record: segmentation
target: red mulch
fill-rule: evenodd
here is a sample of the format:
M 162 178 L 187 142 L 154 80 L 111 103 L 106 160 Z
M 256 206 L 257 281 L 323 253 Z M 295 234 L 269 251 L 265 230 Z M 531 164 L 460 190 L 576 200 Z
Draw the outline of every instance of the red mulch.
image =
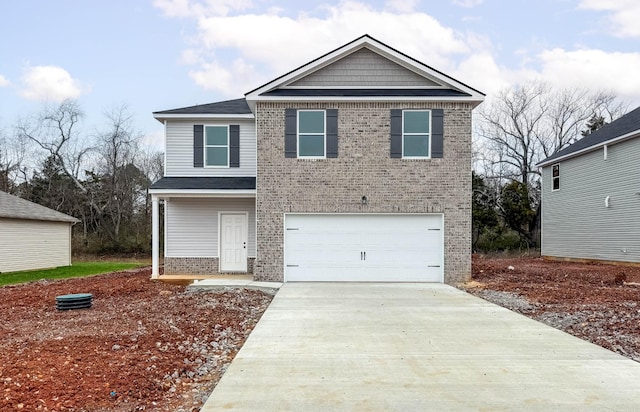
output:
M 0 411 L 124 411 L 151 410 L 155 411 L 198 410 L 272 299 L 271 295 L 259 291 L 236 289 L 217 292 L 192 292 L 183 287 L 150 280 L 150 268 L 84 278 L 55 281 L 44 281 L 0 288 L 0 350 L 2 357 L 0 368 Z M 73 293 L 93 293 L 93 308 L 58 312 L 55 307 L 55 296 Z

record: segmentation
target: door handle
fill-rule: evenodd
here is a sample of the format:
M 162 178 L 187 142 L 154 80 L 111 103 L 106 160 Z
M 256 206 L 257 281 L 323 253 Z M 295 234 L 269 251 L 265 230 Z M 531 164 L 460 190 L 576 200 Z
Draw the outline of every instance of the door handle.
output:
M 363 252 L 364 258 L 365 261 L 366 259 L 366 251 Z
M 243 242 L 243 248 L 246 249 L 246 242 Z

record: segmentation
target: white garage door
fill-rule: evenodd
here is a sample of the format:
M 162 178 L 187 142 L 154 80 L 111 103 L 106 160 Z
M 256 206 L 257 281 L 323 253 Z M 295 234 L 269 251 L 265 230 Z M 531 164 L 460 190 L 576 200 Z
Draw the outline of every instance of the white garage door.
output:
M 285 214 L 285 281 L 384 281 L 407 282 L 443 282 L 443 220 L 440 214 L 419 215 L 365 214 Z

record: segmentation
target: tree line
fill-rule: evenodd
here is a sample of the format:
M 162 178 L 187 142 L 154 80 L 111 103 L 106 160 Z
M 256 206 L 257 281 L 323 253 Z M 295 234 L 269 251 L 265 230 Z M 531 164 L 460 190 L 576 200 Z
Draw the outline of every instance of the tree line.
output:
M 472 209 L 473 213 L 473 249 L 479 251 L 531 248 L 538 248 L 540 244 L 541 195 L 541 173 L 536 164 L 628 112 L 628 105 L 620 101 L 614 93 L 577 88 L 554 88 L 541 80 L 505 88 L 478 108 L 474 122 L 474 159 Z
M 125 106 L 116 108 L 104 114 L 105 125 L 99 130 L 88 132 L 83 127 L 84 113 L 76 100 L 66 100 L 56 105 L 45 105 L 40 112 L 20 119 L 9 129 L 0 130 L 0 190 L 7 192 L 78 218 L 80 222 L 73 227 L 73 252 L 99 253 L 147 253 L 151 247 L 150 230 L 151 207 L 148 192 L 149 186 L 163 175 L 163 153 L 144 146 L 142 140 L 143 134 L 135 130 L 134 119 Z
M 133 117 L 124 106 L 104 114 L 105 124 L 102 129 L 89 133 L 83 127 L 84 112 L 75 100 L 67 100 L 57 105 L 46 105 L 39 113 L 19 119 L 10 129 L 0 129 L 0 189 L 78 218 L 81 222 L 73 228 L 74 250 L 78 252 L 101 253 L 147 253 L 150 248 L 150 202 L 147 189 L 163 174 L 163 153 L 144 146 L 141 133 L 135 130 Z M 572 88 L 554 88 L 541 80 L 509 87 L 488 98 L 474 113 L 473 188 L 473 249 L 479 251 L 530 248 L 539 248 L 541 205 L 540 170 L 535 166 L 542 160 L 626 113 L 628 107 L 611 92 Z

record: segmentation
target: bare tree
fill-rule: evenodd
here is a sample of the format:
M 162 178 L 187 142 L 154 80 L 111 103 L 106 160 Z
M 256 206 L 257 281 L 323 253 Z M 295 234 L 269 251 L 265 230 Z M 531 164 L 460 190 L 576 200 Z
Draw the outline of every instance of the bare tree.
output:
M 484 142 L 484 149 L 479 157 L 492 166 L 499 166 L 501 170 L 500 177 L 518 181 L 531 188 L 540 173 L 536 166 L 538 162 L 564 148 L 579 139 L 587 121 L 594 115 L 603 115 L 610 121 L 625 113 L 628 106 L 619 102 L 613 93 L 600 91 L 594 93 L 584 89 L 570 88 L 557 90 L 540 80 L 504 89 L 488 104 L 481 107 L 478 113 L 477 137 Z
M 46 106 L 40 114 L 33 117 L 20 120 L 16 128 L 18 136 L 34 143 L 59 165 L 61 169 L 74 183 L 81 192 L 86 193 L 87 189 L 82 183 L 80 175 L 82 171 L 83 162 L 86 156 L 92 149 L 82 138 L 80 131 L 80 123 L 84 115 L 76 101 L 72 100 L 66 100 L 57 106 Z
M 613 93 L 602 91 L 594 92 L 577 88 L 555 89 L 547 83 L 540 80 L 504 89 L 478 111 L 475 129 L 475 166 L 484 168 L 484 175 L 489 180 L 488 187 L 492 186 L 491 180 L 495 181 L 494 187 L 503 187 L 510 182 L 518 182 L 520 186 L 510 186 L 511 193 L 518 193 L 518 207 L 503 207 L 503 217 L 521 234 L 528 244 L 533 245 L 537 236 L 540 213 L 539 203 L 540 197 L 540 172 L 536 166 L 539 162 L 571 144 L 581 137 L 588 121 L 594 117 L 602 117 L 610 121 L 625 113 L 628 107 L 619 101 Z M 519 220 L 505 217 L 506 210 L 530 210 L 519 215 L 527 217 L 527 222 L 515 223 Z M 478 170 L 482 176 L 483 170 Z M 517 204 L 511 201 L 511 206 Z

